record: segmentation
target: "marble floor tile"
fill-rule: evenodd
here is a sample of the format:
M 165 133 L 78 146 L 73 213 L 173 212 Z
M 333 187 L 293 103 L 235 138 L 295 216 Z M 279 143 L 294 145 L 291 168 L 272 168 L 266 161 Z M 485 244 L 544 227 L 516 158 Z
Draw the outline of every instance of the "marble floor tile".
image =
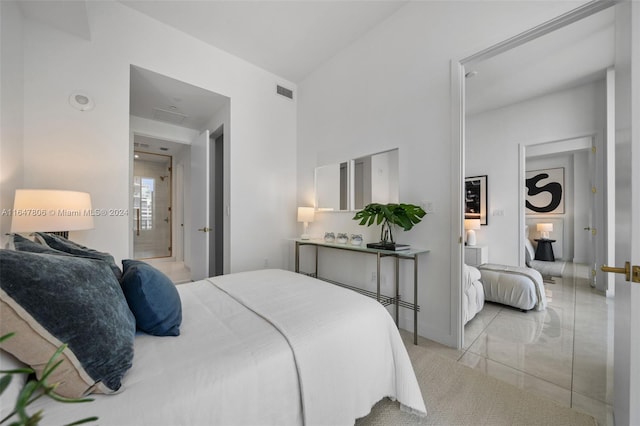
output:
M 576 410 L 593 416 L 596 420 L 599 426 L 614 426 L 613 406 L 612 406 L 590 398 L 575 392 L 572 392 L 572 407 Z
M 521 371 L 491 360 L 477 355 L 467 351 L 459 361 L 460 363 L 482 372 L 490 376 L 511 384 L 519 388 L 553 400 L 559 404 L 567 407 L 571 407 L 571 391 L 539 378 L 525 373 Z
M 571 389 L 573 346 L 573 333 L 569 330 L 559 327 L 546 326 L 538 322 L 507 315 L 501 312 L 469 348 L 468 351 L 551 382 L 566 389 Z
M 592 415 L 600 425 L 613 425 L 613 337 L 614 301 L 589 285 L 590 267 L 568 263 L 563 277 L 554 277 L 554 283 L 545 283 L 548 305 L 545 311 L 530 311 L 525 313 L 507 306 L 486 302 L 483 310 L 465 325 L 464 349 L 456 351 L 433 342 L 420 341 L 420 345 L 431 347 L 443 354 L 452 358 L 458 357 L 458 362 L 523 389 L 552 399 L 561 404 Z
M 190 269 L 185 266 L 183 262 L 170 261 L 162 260 L 156 260 L 150 259 L 144 261 L 162 272 L 170 278 L 174 284 L 180 284 L 192 281 L 191 280 L 191 273 Z

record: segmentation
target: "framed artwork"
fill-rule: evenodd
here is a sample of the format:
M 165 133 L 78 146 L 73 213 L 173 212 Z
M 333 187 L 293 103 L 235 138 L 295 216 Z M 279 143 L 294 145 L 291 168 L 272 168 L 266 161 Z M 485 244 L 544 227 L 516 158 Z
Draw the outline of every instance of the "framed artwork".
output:
M 526 194 L 525 196 L 526 214 L 564 214 L 564 168 L 551 168 L 549 169 L 535 170 L 526 172 L 525 183 L 526 187 L 525 190 Z
M 487 175 L 483 175 L 465 178 L 465 219 L 481 219 L 481 225 L 487 225 Z

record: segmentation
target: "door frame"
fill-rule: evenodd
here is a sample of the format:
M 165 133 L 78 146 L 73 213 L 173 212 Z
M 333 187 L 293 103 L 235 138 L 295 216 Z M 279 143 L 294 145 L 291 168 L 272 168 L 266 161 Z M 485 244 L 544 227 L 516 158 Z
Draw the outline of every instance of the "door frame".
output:
M 168 256 L 158 256 L 146 258 L 139 258 L 135 256 L 135 235 L 133 239 L 133 246 L 132 259 L 148 260 L 153 259 L 175 260 L 175 256 L 174 225 L 176 220 L 174 207 L 176 203 L 174 197 L 175 191 L 174 170 L 174 159 L 173 155 L 144 151 L 140 149 L 136 149 L 134 145 L 133 156 L 133 164 L 131 180 L 132 188 L 134 184 L 136 153 L 140 154 L 160 156 L 161 157 L 168 157 L 168 175 L 169 183 L 168 192 L 169 190 L 168 199 L 169 204 L 168 209 L 168 225 L 169 239 Z M 135 209 L 131 209 L 132 217 L 131 221 L 135 224 Z M 133 199 L 133 192 L 130 197 Z
M 519 240 L 518 247 L 524 247 L 526 238 L 524 231 L 526 223 L 525 198 L 526 160 L 529 155 L 561 155 L 584 151 L 590 152 L 589 156 L 602 155 L 607 155 L 599 152 L 606 150 L 605 141 L 599 141 L 595 134 L 553 141 L 519 145 L 519 185 L 520 190 L 518 194 Z M 605 241 L 607 233 L 604 219 L 607 209 L 603 195 L 606 182 L 601 182 L 604 177 L 600 170 L 604 165 L 604 156 L 593 160 L 601 162 L 595 166 L 599 169 L 589 170 L 589 177 L 592 185 L 597 189 L 597 193 L 592 193 L 592 197 L 597 197 L 595 202 L 597 206 L 590 200 L 589 205 L 592 210 L 598 210 L 592 212 L 596 220 L 588 226 L 600 231 L 596 232 L 593 247 L 595 264 L 601 264 L 606 263 L 606 245 Z M 521 250 L 518 257 L 520 266 L 525 266 L 525 254 Z M 592 277 L 597 278 L 596 282 L 604 281 L 604 275 L 601 271 Z M 575 211 L 573 226 L 574 232 L 573 243 L 575 247 L 575 233 L 579 231 L 575 221 Z M 594 265 L 589 265 L 590 269 L 594 270 Z M 596 253 L 600 253 L 600 259 Z

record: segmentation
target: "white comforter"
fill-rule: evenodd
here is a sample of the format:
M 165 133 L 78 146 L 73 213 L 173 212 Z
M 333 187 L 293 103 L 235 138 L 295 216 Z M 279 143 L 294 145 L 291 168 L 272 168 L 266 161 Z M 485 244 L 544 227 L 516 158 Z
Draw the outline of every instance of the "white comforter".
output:
M 69 405 L 40 400 L 34 408 L 45 408 L 45 424 L 59 424 L 92 415 L 100 416 L 100 425 L 226 425 L 353 424 L 355 418 L 365 416 L 376 402 L 386 396 L 397 399 L 405 406 L 419 414 L 426 414 L 424 403 L 408 356 L 390 315 L 379 303 L 353 292 L 294 273 L 276 270 L 267 270 L 234 274 L 178 286 L 183 305 L 183 321 L 180 337 L 156 337 L 142 334 L 136 337 L 133 367 L 123 380 L 123 392 L 115 395 L 95 395 L 95 401 L 87 404 Z

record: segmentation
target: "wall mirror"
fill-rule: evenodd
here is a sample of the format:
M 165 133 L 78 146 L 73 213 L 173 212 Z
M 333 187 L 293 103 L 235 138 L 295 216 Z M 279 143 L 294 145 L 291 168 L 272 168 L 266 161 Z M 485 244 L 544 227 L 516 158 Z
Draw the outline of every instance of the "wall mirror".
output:
M 321 210 L 336 211 L 349 210 L 349 171 L 348 162 L 341 162 L 343 163 L 331 164 L 315 168 L 315 181 L 316 209 Z
M 316 208 L 320 210 L 337 211 L 358 210 L 370 203 L 399 203 L 399 180 L 398 176 L 399 166 L 398 148 L 365 156 L 339 163 L 321 166 L 315 169 L 315 180 Z

